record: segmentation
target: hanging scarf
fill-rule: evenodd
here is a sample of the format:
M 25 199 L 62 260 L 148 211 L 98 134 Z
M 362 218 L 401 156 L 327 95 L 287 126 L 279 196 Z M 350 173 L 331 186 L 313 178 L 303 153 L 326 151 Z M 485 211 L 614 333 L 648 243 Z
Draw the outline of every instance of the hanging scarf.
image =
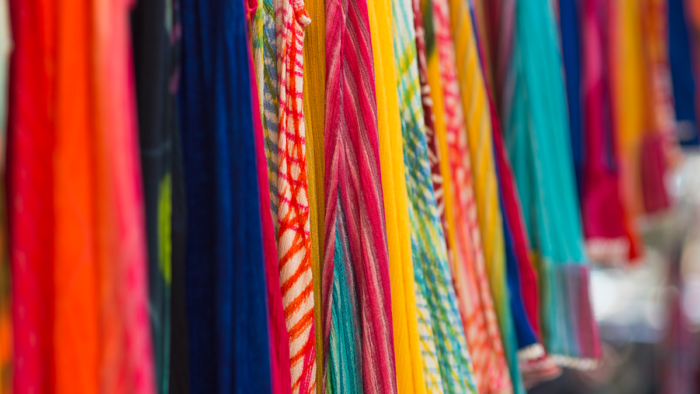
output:
M 8 85 L 8 73 L 12 43 L 9 12 L 7 0 L 0 0 L 0 51 L 0 371 L 10 371 L 12 367 L 12 345 L 13 339 L 12 327 L 11 278 L 7 229 L 6 192 L 5 180 L 6 174 L 5 165 L 7 121 Z M 12 379 L 10 374 L 0 374 L 0 394 L 8 394 L 12 392 Z
M 5 160 L 7 136 L 7 106 L 9 93 L 8 88 L 8 73 L 12 43 L 8 0 L 0 0 L 0 51 L 0 370 L 9 371 L 12 367 L 12 329 L 11 278 L 8 243 L 5 178 L 6 174 Z M 0 374 L 0 394 L 10 394 L 12 389 L 12 380 L 10 374 Z
M 612 107 L 615 114 L 614 125 L 616 132 L 620 195 L 624 210 L 625 229 L 630 243 L 630 252 L 628 257 L 630 262 L 638 261 L 643 253 L 643 245 L 637 226 L 637 217 L 644 211 L 641 195 L 640 150 L 644 131 L 644 99 L 645 95 L 644 66 L 639 8 L 639 1 L 623 0 L 615 3 L 615 8 L 611 16 L 610 49 L 610 74 L 612 90 Z
M 422 10 L 418 0 L 414 0 L 413 4 L 419 79 L 421 87 L 425 132 L 410 136 L 404 135 L 405 150 L 421 153 L 427 148 L 428 163 L 424 159 L 410 166 L 419 170 L 412 173 L 418 177 L 413 183 L 420 185 L 421 180 L 428 180 L 428 168 L 432 174 L 437 211 L 431 215 L 432 202 L 416 205 L 417 217 L 425 228 L 430 230 L 427 234 L 435 234 L 438 239 L 433 238 L 430 244 L 439 246 L 449 236 L 447 218 L 453 216 L 451 194 L 444 194 L 442 190 L 451 190 L 449 164 L 446 157 L 447 151 L 445 136 L 443 93 L 440 84 L 440 72 L 435 43 L 434 25 L 432 13 L 433 7 L 429 1 L 422 4 Z M 417 271 L 417 283 L 422 286 L 431 315 L 443 390 L 461 392 L 476 391 L 471 360 L 468 350 L 451 271 L 452 251 L 449 247 L 450 243 L 446 242 L 444 252 L 438 249 L 423 258 L 423 272 Z M 446 253 L 435 262 L 438 268 L 433 268 L 426 264 L 438 253 Z M 428 380 L 428 390 L 433 390 L 432 382 Z M 419 188 L 412 195 L 422 195 Z M 421 141 L 424 137 L 426 142 L 424 149 Z M 440 391 L 440 383 L 436 381 L 436 387 Z M 428 361 L 424 357 L 427 372 Z M 431 277 L 438 272 L 443 275 Z M 420 281 L 418 275 L 423 276 Z M 427 206 L 429 211 L 425 212 Z
M 53 391 L 53 381 L 49 378 L 53 359 L 52 332 L 53 303 L 43 301 L 53 299 L 53 270 L 52 255 L 54 249 L 53 174 L 52 166 L 54 131 L 50 89 L 55 86 L 54 74 L 43 65 L 55 63 L 51 30 L 55 14 L 51 8 L 39 1 L 11 0 L 10 5 L 12 34 L 16 45 L 11 61 L 7 162 L 8 188 L 8 228 L 12 236 L 9 244 L 13 302 L 13 356 L 15 360 L 23 359 L 22 367 L 13 366 L 13 391 L 18 392 L 40 392 Z
M 394 59 L 396 63 L 398 91 L 402 133 L 398 141 L 402 150 L 401 165 L 408 170 L 401 176 L 410 191 L 414 192 L 432 183 L 425 179 L 421 185 L 410 169 L 420 165 L 422 159 L 418 156 L 426 149 L 410 153 L 402 148 L 408 149 L 420 146 L 421 134 L 425 133 L 424 129 L 431 120 L 427 115 L 424 119 L 420 93 L 421 86 L 418 77 L 418 66 L 416 48 L 416 32 L 414 28 L 413 4 L 407 0 L 391 1 L 391 11 L 393 19 Z M 435 347 L 435 337 L 432 330 L 431 317 L 423 290 L 416 281 L 416 274 L 422 274 L 422 268 L 418 265 L 419 259 L 411 253 L 412 238 L 421 236 L 417 230 L 421 225 L 417 210 L 420 198 L 416 194 L 409 193 L 407 203 L 402 215 L 408 222 L 409 243 L 408 252 L 409 262 L 403 267 L 407 306 L 407 319 L 414 384 L 411 392 L 420 393 L 428 392 L 432 388 L 442 387 L 441 378 L 438 370 L 437 351 Z
M 92 3 L 93 18 L 91 39 L 93 52 L 90 86 L 95 89 L 94 106 L 96 113 L 93 133 L 97 148 L 94 154 L 96 164 L 97 238 L 103 241 L 98 243 L 97 254 L 100 277 L 100 298 L 102 350 L 101 387 L 106 394 L 128 392 L 149 394 L 156 390 L 150 327 L 144 318 L 148 313 L 146 238 L 144 233 L 143 200 L 139 167 L 134 83 L 128 26 L 130 2 L 118 2 L 99 0 Z
M 470 154 L 471 166 L 474 170 L 474 189 L 477 206 L 480 233 L 485 235 L 482 244 L 485 264 L 495 305 L 514 391 L 519 393 L 524 391 L 518 370 L 516 353 L 517 348 L 506 283 L 506 266 L 502 222 L 498 198 L 498 188 L 492 150 L 491 126 L 484 81 L 479 65 L 479 60 L 475 37 L 475 32 L 469 10 L 460 11 L 455 7 L 453 26 L 456 54 L 456 67 L 460 91 L 473 92 L 470 100 L 461 100 L 463 112 L 466 116 L 467 135 Z M 461 18 L 461 24 L 456 18 Z
M 377 96 L 384 99 L 377 101 L 379 146 L 388 245 L 392 308 L 397 387 L 399 392 L 425 392 L 425 380 L 423 372 L 416 316 L 415 285 L 413 271 L 410 225 L 408 214 L 408 198 L 406 182 L 402 132 L 402 116 L 406 115 L 404 100 L 399 104 L 399 96 L 403 98 L 401 80 L 397 90 L 397 68 L 402 66 L 400 62 L 395 62 L 394 49 L 395 37 L 392 30 L 390 4 L 389 0 L 368 0 L 368 6 L 374 65 Z M 415 48 L 412 53 L 415 60 Z
M 101 390 L 99 356 L 102 345 L 100 339 L 100 303 L 94 298 L 100 290 L 98 284 L 99 272 L 95 264 L 97 257 L 95 246 L 98 239 L 95 229 L 95 164 L 91 104 L 95 96 L 90 90 L 90 16 L 83 1 L 67 1 L 58 8 L 57 20 L 58 34 L 57 47 L 55 137 L 53 160 L 55 225 L 54 242 L 54 338 L 62 338 L 53 342 L 54 350 L 55 380 L 54 393 L 93 393 Z M 52 262 L 47 259 L 45 267 Z
M 263 243 L 263 252 L 265 263 L 265 273 L 267 296 L 267 315 L 268 321 L 272 394 L 291 393 L 291 387 L 289 345 L 289 337 L 286 325 L 278 268 L 277 240 L 272 215 L 264 208 L 270 201 L 268 163 L 265 156 L 266 142 L 263 125 L 265 120 L 262 114 L 266 103 L 259 98 L 271 96 L 265 95 L 266 88 L 264 74 L 264 48 L 268 48 L 267 59 L 273 65 L 275 61 L 275 55 L 269 52 L 269 41 L 274 41 L 274 29 L 263 30 L 263 21 L 267 20 L 269 26 L 274 27 L 273 19 L 274 15 L 271 4 L 254 0 L 249 0 L 251 20 L 248 21 L 253 35 L 252 39 L 255 50 L 249 49 L 250 70 L 255 70 L 255 75 L 250 74 L 251 82 L 253 119 L 258 187 L 260 200 Z
M 642 191 L 645 213 L 650 214 L 661 212 L 669 208 L 671 202 L 665 185 L 665 175 L 668 169 L 677 159 L 677 152 L 675 144 L 675 118 L 670 71 L 668 65 L 668 54 L 666 45 L 667 29 L 667 9 L 665 0 L 645 0 L 640 4 L 645 70 L 645 86 L 649 86 L 645 96 L 646 133 L 642 142 L 641 155 Z
M 187 188 L 188 230 L 187 261 L 187 308 L 189 327 L 191 386 L 192 393 L 271 392 L 271 383 L 266 311 L 266 297 L 260 209 L 257 176 L 248 62 L 237 61 L 246 57 L 248 49 L 245 26 L 245 3 L 208 0 L 205 7 L 188 0 L 182 3 L 183 29 L 183 61 L 181 99 L 182 131 Z
M 677 137 L 682 146 L 696 146 L 700 144 L 700 139 L 698 135 L 698 129 L 696 109 L 696 92 L 695 77 L 693 73 L 693 65 L 691 41 L 691 24 L 690 13 L 685 10 L 684 0 L 668 0 L 668 25 L 669 29 L 668 42 L 670 66 L 672 79 L 675 110 L 677 125 Z
M 455 249 L 453 268 L 455 285 L 460 302 L 460 308 L 467 340 L 474 365 L 475 379 L 480 392 L 506 392 L 512 390 L 512 385 L 503 353 L 503 349 L 486 270 L 478 225 L 477 210 L 473 189 L 470 156 L 459 84 L 456 68 L 454 46 L 450 29 L 450 16 L 454 24 L 468 11 L 464 2 L 452 2 L 452 9 L 448 11 L 448 3 L 442 0 L 435 0 L 433 4 L 436 40 L 440 62 L 440 75 L 445 101 L 445 110 L 447 150 L 446 156 L 450 166 L 450 188 L 448 192 L 452 197 L 446 196 L 446 201 L 454 201 L 453 213 L 450 218 L 448 233 L 454 233 Z
M 315 328 L 310 235 L 304 117 L 303 112 L 303 51 L 304 29 L 311 22 L 302 0 L 277 0 L 275 4 L 277 37 L 277 68 L 279 72 L 279 118 L 278 147 L 279 172 L 277 182 L 277 190 L 279 194 L 278 218 L 279 222 L 278 244 L 280 279 L 290 345 L 292 392 L 297 393 L 307 393 L 316 391 Z
M 325 236 L 323 272 L 324 338 L 324 391 L 338 392 L 397 393 L 394 362 L 391 304 L 389 284 L 389 266 L 379 162 L 376 101 L 367 5 L 365 1 L 329 0 L 326 4 L 326 53 L 325 180 Z
M 149 307 L 158 393 L 168 394 L 170 354 L 171 318 L 172 240 L 172 209 L 173 155 L 174 139 L 177 133 L 177 117 L 175 97 L 171 87 L 171 58 L 177 41 L 171 41 L 173 20 L 168 18 L 165 24 L 153 24 L 152 15 L 166 15 L 166 8 L 171 7 L 168 0 L 138 2 L 131 15 L 131 29 L 134 57 L 137 107 L 145 208 L 148 258 Z
M 305 33 L 304 56 L 305 69 L 304 73 L 303 100 L 305 117 L 309 211 L 311 235 L 311 252 L 314 306 L 316 357 L 316 387 L 318 392 L 323 386 L 324 344 L 322 317 L 322 267 L 324 248 L 324 225 L 325 221 L 324 202 L 324 181 L 325 165 L 324 161 L 325 89 L 325 2 L 321 0 L 306 0 L 306 8 L 313 23 L 307 26 Z
M 588 255 L 593 261 L 610 264 L 618 264 L 625 261 L 629 254 L 630 243 L 627 237 L 623 210 L 619 193 L 617 148 L 612 109 L 609 64 L 609 38 L 608 29 L 611 7 L 607 1 L 593 0 L 584 0 L 582 11 L 582 42 L 584 63 L 582 81 L 584 101 L 585 123 L 582 128 L 582 141 L 578 141 L 572 136 L 573 151 L 583 151 L 577 172 L 580 176 L 579 192 L 582 220 Z M 576 146 L 583 142 L 585 150 Z
M 550 8 L 529 0 L 518 0 L 515 9 L 515 33 L 510 69 L 506 75 L 512 90 L 503 93 L 503 110 L 505 137 L 523 207 L 523 214 L 532 245 L 537 256 L 540 275 L 542 332 L 545 348 L 555 361 L 563 365 L 589 369 L 600 355 L 597 326 L 593 318 L 588 297 L 588 269 L 584 250 L 573 174 L 569 133 L 566 115 L 564 84 L 553 16 Z

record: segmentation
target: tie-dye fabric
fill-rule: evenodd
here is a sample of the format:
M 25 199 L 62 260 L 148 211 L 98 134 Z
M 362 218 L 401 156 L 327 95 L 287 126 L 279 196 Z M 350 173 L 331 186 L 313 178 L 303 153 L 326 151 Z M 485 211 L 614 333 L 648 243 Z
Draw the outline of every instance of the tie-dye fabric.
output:
M 316 391 L 315 325 L 311 256 L 311 249 L 304 119 L 303 108 L 303 51 L 304 29 L 311 22 L 302 0 L 276 0 L 275 5 L 276 18 L 277 66 L 279 73 L 279 97 L 278 170 L 277 189 L 279 198 L 278 215 L 278 245 L 280 280 L 290 344 L 290 356 L 292 387 L 294 393 L 308 393 Z
M 420 258 L 416 271 L 416 280 L 424 296 L 431 317 L 443 392 L 476 392 L 473 370 L 454 287 L 445 239 L 446 220 L 442 221 L 435 196 L 442 195 L 442 185 L 450 189 L 446 150 L 437 144 L 444 144 L 444 119 L 443 94 L 439 81 L 432 13 L 432 5 L 428 2 L 421 7 L 420 1 L 413 1 L 414 21 L 416 30 L 417 70 L 421 88 L 424 113 L 424 124 L 417 123 L 412 129 L 404 130 L 405 148 L 410 189 L 409 195 L 414 201 L 418 241 L 413 243 L 420 248 L 413 256 Z M 429 180 L 432 175 L 433 185 L 439 180 L 439 190 L 433 191 Z M 431 78 L 430 67 L 432 58 L 432 71 L 437 71 L 438 79 Z M 428 380 L 429 391 L 440 390 L 439 386 L 433 387 Z M 417 93 L 413 98 L 417 108 Z M 417 81 L 413 76 L 412 83 Z
M 395 373 L 388 256 L 379 163 L 376 101 L 367 5 L 364 1 L 330 0 L 326 2 L 326 58 L 325 177 L 326 213 L 323 278 L 324 334 L 324 391 L 350 393 L 397 393 Z

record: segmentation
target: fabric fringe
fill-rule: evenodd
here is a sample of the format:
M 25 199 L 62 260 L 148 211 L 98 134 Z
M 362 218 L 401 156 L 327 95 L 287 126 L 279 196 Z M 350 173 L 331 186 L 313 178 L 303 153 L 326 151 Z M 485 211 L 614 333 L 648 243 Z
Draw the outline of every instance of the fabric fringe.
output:
M 586 240 L 586 247 L 587 253 L 591 261 L 593 262 L 610 266 L 620 266 L 626 263 L 628 259 L 630 247 L 630 241 L 625 237 L 620 237 L 616 238 L 590 238 Z
M 583 371 L 591 371 L 596 369 L 601 365 L 601 360 L 597 359 L 589 358 L 580 358 L 563 355 L 558 355 L 554 354 L 549 356 L 554 363 L 560 366 L 578 370 Z
M 540 358 L 545 355 L 545 353 L 543 345 L 539 343 L 535 343 L 525 347 L 518 350 L 517 355 L 519 360 L 522 361 L 535 360 Z

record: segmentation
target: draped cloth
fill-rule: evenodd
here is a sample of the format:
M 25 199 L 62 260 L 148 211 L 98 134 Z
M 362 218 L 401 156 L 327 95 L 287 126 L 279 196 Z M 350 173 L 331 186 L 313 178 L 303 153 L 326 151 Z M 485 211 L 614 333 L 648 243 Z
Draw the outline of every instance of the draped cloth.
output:
M 148 261 L 149 307 L 158 393 L 169 393 L 171 351 L 170 347 L 171 327 L 171 293 L 173 246 L 172 240 L 174 140 L 178 133 L 176 99 L 177 85 L 172 82 L 173 64 L 179 40 L 173 33 L 174 20 L 172 13 L 166 14 L 166 9 L 173 9 L 170 0 L 152 0 L 138 2 L 131 15 L 131 24 L 139 134 L 145 208 Z M 166 24 L 154 24 L 153 19 L 161 15 L 166 15 Z
M 250 73 L 251 83 L 253 120 L 258 188 L 260 203 L 261 223 L 265 269 L 268 326 L 272 393 L 276 394 L 291 393 L 289 338 L 285 320 L 278 265 L 277 239 L 271 212 L 264 208 L 271 201 L 268 164 L 266 157 L 266 136 L 263 130 L 265 103 L 260 97 L 272 98 L 269 93 L 265 93 L 266 89 L 264 75 L 264 48 L 269 49 L 269 41 L 265 42 L 266 38 L 274 41 L 274 12 L 270 12 L 273 7 L 262 2 L 251 0 L 249 4 L 249 22 L 253 47 L 249 51 L 250 70 L 255 70 L 255 74 Z M 271 57 L 268 51 L 267 61 L 274 64 L 276 53 Z M 272 29 L 263 30 L 265 20 Z
M 697 113 L 697 93 L 696 80 L 697 76 L 693 68 L 693 36 L 694 28 L 689 5 L 683 0 L 668 0 L 668 25 L 669 29 L 668 40 L 669 56 L 675 108 L 677 137 L 682 146 L 696 146 L 700 144 L 700 139 L 698 134 Z
M 466 341 L 450 264 L 452 252 L 446 239 L 448 226 L 447 218 L 453 216 L 451 194 L 445 194 L 443 190 L 451 190 L 446 140 L 445 110 L 440 75 L 440 63 L 437 55 L 432 3 L 428 1 L 420 4 L 418 0 L 414 0 L 413 5 L 419 80 L 421 84 L 422 102 L 424 112 L 425 132 L 411 136 L 405 135 L 404 140 L 412 143 L 406 147 L 406 151 L 421 153 L 426 149 L 427 157 L 423 156 L 423 163 L 412 164 L 415 176 L 419 176 L 414 183 L 419 185 L 431 176 L 434 189 L 435 202 L 428 200 L 416 206 L 418 219 L 426 234 L 430 234 L 431 254 L 422 256 L 423 270 L 416 272 L 416 282 L 422 287 L 431 315 L 441 381 L 428 382 L 429 391 L 466 392 L 476 391 L 472 364 Z M 422 187 L 428 190 L 427 197 L 431 198 L 429 184 L 423 183 Z M 417 188 L 414 193 L 419 196 L 424 194 Z M 421 142 L 425 136 L 425 149 Z
M 498 60 L 507 63 L 508 69 L 503 80 L 510 89 L 502 92 L 502 111 L 504 135 L 523 208 L 523 215 L 537 261 L 540 282 L 541 332 L 546 350 L 557 363 L 578 368 L 590 368 L 601 355 L 597 327 L 593 318 L 588 297 L 588 270 L 578 209 L 565 101 L 565 92 L 554 17 L 550 8 L 529 0 L 521 0 L 515 5 L 513 47 L 511 55 Z
M 9 255 L 8 234 L 6 203 L 6 169 L 5 162 L 7 135 L 7 108 L 9 93 L 8 88 L 10 55 L 12 48 L 12 41 L 8 0 L 2 0 L 0 4 L 0 50 L 0 394 L 10 393 L 12 389 L 12 320 L 11 297 L 11 279 Z
M 279 198 L 278 215 L 279 226 L 278 235 L 278 246 L 280 277 L 287 327 L 289 333 L 292 392 L 297 393 L 316 392 L 315 326 L 311 255 L 311 250 L 304 115 L 303 110 L 303 53 L 304 29 L 311 22 L 302 0 L 277 0 L 275 4 L 277 44 L 277 61 L 279 97 L 278 166 L 277 190 Z
M 328 0 L 326 4 L 326 95 L 324 139 L 325 149 L 325 235 L 323 272 L 324 340 L 324 391 L 356 393 L 396 393 L 397 389 L 394 355 L 388 254 L 379 163 L 377 110 L 367 5 L 366 1 Z
M 303 89 L 306 136 L 307 168 L 309 211 L 311 238 L 311 253 L 314 300 L 316 355 L 316 385 L 318 391 L 323 387 L 323 369 L 324 362 L 322 304 L 322 267 L 324 248 L 324 180 L 325 164 L 324 160 L 325 88 L 325 0 L 306 0 L 306 8 L 313 23 L 306 27 L 304 49 L 304 84 Z
M 503 346 L 494 307 L 485 265 L 478 220 L 465 119 L 456 65 L 453 32 L 462 44 L 471 31 L 449 27 L 469 27 L 458 23 L 468 11 L 466 3 L 461 1 L 450 4 L 443 0 L 434 0 L 433 5 L 437 50 L 440 61 L 440 79 L 444 92 L 447 153 L 445 157 L 449 164 L 450 187 L 446 194 L 446 201 L 453 201 L 452 208 L 446 210 L 454 212 L 448 219 L 448 231 L 454 239 L 454 258 L 452 266 L 456 291 L 467 341 L 474 366 L 475 379 L 479 392 L 496 393 L 512 391 L 512 385 L 503 353 Z
M 14 235 L 8 240 L 13 301 L 12 305 L 13 359 L 23 359 L 22 365 L 14 365 L 12 373 L 12 392 L 45 392 L 54 389 L 50 373 L 53 366 L 52 326 L 53 322 L 53 303 L 42 300 L 53 300 L 53 268 L 54 238 L 53 165 L 52 161 L 55 130 L 52 118 L 51 90 L 55 85 L 53 70 L 43 68 L 45 64 L 55 64 L 55 49 L 50 32 L 54 25 L 55 15 L 50 2 L 11 0 L 10 5 L 12 34 L 15 44 L 10 66 L 7 153 L 7 180 L 8 232 Z
M 417 328 L 415 290 L 411 244 L 410 222 L 408 216 L 408 198 L 402 134 L 402 117 L 406 115 L 406 104 L 405 99 L 399 102 L 399 97 L 403 98 L 401 82 L 397 75 L 402 63 L 395 60 L 395 44 L 401 45 L 402 32 L 396 32 L 399 36 L 394 35 L 396 26 L 392 26 L 392 6 L 388 0 L 368 0 L 368 7 L 375 76 L 375 87 L 378 97 L 383 97 L 377 103 L 379 148 L 388 246 L 394 342 L 397 387 L 399 392 L 425 392 L 425 382 L 420 351 L 420 339 Z M 415 48 L 412 53 L 415 60 Z M 401 27 L 404 31 L 406 26 Z
M 506 358 L 508 363 L 513 390 L 519 393 L 524 391 L 517 364 L 517 347 L 506 281 L 506 266 L 502 216 L 500 210 L 499 196 L 492 142 L 492 133 L 487 93 L 485 89 L 485 81 L 479 63 L 478 49 L 471 14 L 467 8 L 461 10 L 455 7 L 453 11 L 452 29 L 455 40 L 455 58 L 459 90 L 472 93 L 468 100 L 465 96 L 461 101 L 462 110 L 465 115 L 466 130 L 470 155 L 471 167 L 474 171 L 474 189 L 478 215 L 480 233 L 484 235 L 482 243 L 485 265 L 497 315 Z
M 211 0 L 196 2 L 187 0 L 182 2 L 183 31 L 182 84 L 180 91 L 180 109 L 188 210 L 186 279 L 190 373 L 190 387 L 192 393 L 271 392 L 270 358 L 266 300 L 266 290 L 261 221 L 261 210 L 258 183 L 249 62 L 239 60 L 248 58 L 249 45 L 246 33 L 245 12 L 247 5 L 240 1 Z
M 645 95 L 645 135 L 642 142 L 641 153 L 642 194 L 645 214 L 653 214 L 665 211 L 671 204 L 670 197 L 666 189 L 665 174 L 678 158 L 676 142 L 675 114 L 672 91 L 672 83 L 669 66 L 667 41 L 668 27 L 668 15 L 667 2 L 662 0 L 644 0 L 639 3 L 642 32 L 645 74 L 644 84 L 647 88 Z
M 92 136 L 96 145 L 94 153 L 96 171 L 95 175 L 97 238 L 97 259 L 100 278 L 99 285 L 101 351 L 100 384 L 105 393 L 131 392 L 148 394 L 156 390 L 151 332 L 148 322 L 148 296 L 146 239 L 143 212 L 143 195 L 138 156 L 138 140 L 134 85 L 128 23 L 130 1 L 99 0 L 92 2 L 92 66 L 90 86 L 94 89 L 93 106 L 95 112 Z
M 582 4 L 582 46 L 584 63 L 582 77 L 582 86 L 584 101 L 585 124 L 581 127 L 583 136 L 581 141 L 572 140 L 573 151 L 583 151 L 577 172 L 581 178 L 579 190 L 582 220 L 588 254 L 592 261 L 610 264 L 619 264 L 628 260 L 630 244 L 626 231 L 624 213 L 620 195 L 618 164 L 617 133 L 613 119 L 610 72 L 610 37 L 609 33 L 613 7 L 610 2 L 595 0 L 585 0 Z M 586 149 L 581 149 L 577 144 L 583 144 Z M 578 38 L 567 37 L 572 41 Z

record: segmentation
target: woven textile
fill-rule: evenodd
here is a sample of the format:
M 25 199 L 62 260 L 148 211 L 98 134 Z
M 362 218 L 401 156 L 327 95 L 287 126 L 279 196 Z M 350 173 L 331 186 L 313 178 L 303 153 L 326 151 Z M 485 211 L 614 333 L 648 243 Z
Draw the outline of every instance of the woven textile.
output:
M 5 161 L 7 136 L 7 107 L 9 95 L 8 89 L 10 56 L 12 41 L 8 0 L 0 1 L 0 29 L 0 185 L 0 210 L 0 394 L 10 394 L 12 389 L 12 320 L 11 297 L 11 276 L 9 264 L 8 229 L 6 206 L 6 170 Z
M 270 200 L 269 177 L 268 162 L 265 155 L 264 114 L 264 102 L 260 99 L 264 86 L 260 85 L 260 70 L 264 69 L 262 47 L 258 45 L 258 49 L 249 51 L 250 69 L 255 69 L 256 74 L 250 73 L 251 83 L 253 120 L 258 188 L 260 203 L 261 224 L 267 295 L 267 311 L 269 335 L 270 361 L 272 394 L 291 393 L 291 387 L 289 345 L 289 337 L 286 325 L 278 267 L 277 240 L 272 217 L 269 211 L 265 208 Z M 251 20 L 248 21 L 251 26 L 253 42 L 265 40 L 262 28 L 262 21 L 265 16 L 262 3 L 251 5 Z M 271 18 L 275 15 L 266 14 Z
M 316 391 L 315 327 L 311 256 L 310 223 L 309 218 L 305 132 L 303 109 L 303 51 L 304 29 L 311 22 L 302 0 L 277 0 L 275 4 L 277 44 L 277 67 L 279 74 L 279 112 L 278 152 L 279 168 L 277 187 L 279 197 L 278 216 L 279 223 L 278 244 L 280 279 L 290 345 L 290 356 L 292 387 L 293 393 L 307 393 Z
M 394 361 L 391 303 L 389 284 L 389 266 L 379 163 L 376 98 L 367 5 L 365 1 L 329 0 L 326 4 L 326 97 L 325 136 L 325 236 L 323 274 L 324 338 L 324 391 L 356 393 L 397 393 Z
M 311 235 L 311 252 L 315 318 L 316 360 L 316 384 L 317 390 L 321 390 L 323 375 L 323 359 L 324 351 L 323 347 L 322 292 L 322 269 L 324 238 L 324 171 L 325 167 L 324 153 L 325 75 L 325 5 L 324 0 L 305 0 L 306 8 L 313 23 L 306 27 L 304 49 L 304 105 L 306 136 L 307 168 L 309 211 Z
M 408 197 L 406 181 L 402 131 L 402 118 L 404 105 L 399 103 L 401 85 L 397 86 L 399 61 L 396 61 L 394 46 L 401 38 L 395 37 L 392 25 L 392 6 L 388 0 L 368 0 L 368 6 L 375 75 L 375 85 L 377 96 L 383 98 L 377 102 L 379 147 L 389 258 L 392 310 L 397 387 L 399 392 L 425 392 L 425 382 L 420 351 L 420 340 L 417 328 L 415 290 L 411 244 L 411 228 L 408 214 Z M 415 48 L 412 52 L 415 59 Z
M 440 78 L 439 60 L 437 56 L 432 3 L 414 1 L 413 5 L 416 30 L 416 46 L 418 53 L 418 73 L 421 84 L 422 102 L 425 115 L 425 134 L 428 162 L 424 162 L 420 180 L 427 181 L 429 168 L 432 175 L 435 192 L 437 210 L 433 211 L 433 202 L 429 200 L 417 206 L 418 219 L 422 221 L 427 234 L 433 234 L 429 245 L 439 248 L 424 257 L 422 279 L 416 281 L 424 286 L 428 305 L 430 309 L 443 388 L 447 392 L 471 392 L 476 390 L 473 374 L 473 368 L 468 350 L 450 265 L 452 251 L 441 246 L 449 233 L 446 230 L 448 226 L 447 217 L 452 217 L 452 194 L 443 194 L 443 187 L 447 190 L 451 190 L 449 166 L 447 158 L 444 98 Z M 405 150 L 420 152 L 417 148 L 410 147 Z M 438 267 L 432 269 L 427 262 Z M 441 201 L 444 195 L 444 208 Z M 432 275 L 438 271 L 441 275 Z
M 669 32 L 668 40 L 669 44 L 669 55 L 676 117 L 677 123 L 677 136 L 680 143 L 685 146 L 696 146 L 700 144 L 700 139 L 698 133 L 697 115 L 695 111 L 698 107 L 696 102 L 697 92 L 697 77 L 694 73 L 693 66 L 692 34 L 694 30 L 691 17 L 690 7 L 685 0 L 668 0 Z
M 446 137 L 452 187 L 447 192 L 454 196 L 447 201 L 454 200 L 453 221 L 449 223 L 449 231 L 455 232 L 454 264 L 455 284 L 460 301 L 460 308 L 470 352 L 474 365 L 475 379 L 480 392 L 506 392 L 511 390 L 511 383 L 504 357 L 502 344 L 484 261 L 474 193 L 469 150 L 462 101 L 456 67 L 453 37 L 450 24 L 464 16 L 463 12 L 468 12 L 466 3 L 453 4 L 450 10 L 446 1 L 436 0 L 433 4 L 436 40 L 440 62 L 440 74 L 445 102 Z M 454 31 L 459 35 L 466 31 Z
M 241 1 L 208 0 L 200 2 L 182 1 L 183 35 L 182 78 L 180 110 L 188 211 L 186 280 L 191 393 L 271 392 L 270 358 L 266 302 L 265 266 L 262 241 L 261 210 L 259 195 L 253 117 L 249 60 L 249 43 L 246 31 L 246 4 Z
M 485 264 L 496 311 L 505 353 L 509 368 L 514 391 L 519 393 L 523 390 L 516 357 L 517 347 L 510 305 L 508 299 L 508 289 L 506 285 L 506 271 L 505 246 L 503 234 L 503 224 L 500 209 L 499 194 L 492 144 L 492 133 L 487 93 L 485 89 L 485 82 L 480 67 L 475 31 L 469 9 L 461 11 L 457 7 L 453 14 L 452 28 L 455 39 L 456 67 L 460 90 L 466 92 L 471 92 L 469 97 L 464 97 L 461 104 L 465 117 L 471 164 L 474 174 L 474 189 L 477 206 L 480 232 L 484 235 L 482 242 Z
M 523 207 L 523 214 L 532 246 L 535 252 L 539 269 L 542 335 L 546 350 L 558 363 L 579 368 L 590 368 L 601 354 L 596 322 L 593 318 L 588 297 L 588 270 L 578 209 L 565 101 L 565 91 L 554 17 L 548 7 L 541 7 L 536 1 L 524 0 L 517 2 L 515 9 L 515 29 L 513 53 L 510 58 L 508 78 L 512 87 L 504 96 L 503 125 L 505 138 Z

